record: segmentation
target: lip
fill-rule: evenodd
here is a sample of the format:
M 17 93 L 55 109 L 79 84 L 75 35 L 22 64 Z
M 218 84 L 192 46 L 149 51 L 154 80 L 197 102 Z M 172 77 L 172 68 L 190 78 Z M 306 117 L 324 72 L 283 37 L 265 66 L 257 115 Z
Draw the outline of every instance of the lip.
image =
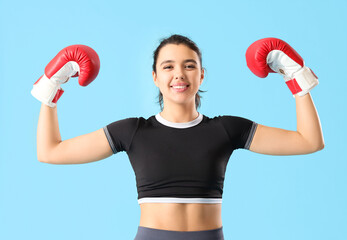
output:
M 187 90 L 189 87 L 189 85 L 186 85 L 188 86 L 182 89 L 181 88 L 177 89 L 176 89 L 171 86 L 171 87 L 174 92 L 183 92 L 187 91 Z
M 185 83 L 176 83 L 172 85 L 171 84 L 171 88 L 173 86 L 189 86 L 189 84 Z

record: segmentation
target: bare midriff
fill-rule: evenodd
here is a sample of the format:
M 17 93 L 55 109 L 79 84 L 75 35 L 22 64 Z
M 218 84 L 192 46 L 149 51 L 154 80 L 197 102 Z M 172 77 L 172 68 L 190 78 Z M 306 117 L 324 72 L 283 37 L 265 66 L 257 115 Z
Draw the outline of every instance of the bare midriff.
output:
M 139 205 L 141 209 L 140 226 L 150 228 L 173 231 L 200 231 L 216 229 L 222 227 L 221 210 L 221 203 L 216 204 L 184 203 L 143 203 Z

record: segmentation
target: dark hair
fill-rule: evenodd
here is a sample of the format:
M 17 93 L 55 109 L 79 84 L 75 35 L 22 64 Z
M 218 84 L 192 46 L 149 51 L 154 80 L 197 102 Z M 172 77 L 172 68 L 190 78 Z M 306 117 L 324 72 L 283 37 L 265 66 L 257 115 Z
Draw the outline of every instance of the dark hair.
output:
M 190 48 L 192 50 L 196 52 L 198 56 L 200 61 L 201 69 L 205 69 L 202 66 L 202 56 L 200 51 L 196 44 L 191 40 L 187 37 L 181 35 L 175 34 L 167 38 L 163 38 L 160 43 L 156 50 L 154 51 L 153 56 L 154 59 L 152 68 L 155 73 L 156 73 L 156 65 L 158 56 L 160 51 L 165 45 L 170 44 L 175 44 L 180 45 L 178 44 L 183 44 Z M 197 109 L 201 106 L 201 102 L 200 99 L 202 98 L 199 94 L 199 92 L 206 92 L 199 89 L 198 92 L 195 97 L 195 101 L 196 109 Z M 163 109 L 163 96 L 159 89 L 158 100 L 159 105 L 160 103 L 161 112 Z

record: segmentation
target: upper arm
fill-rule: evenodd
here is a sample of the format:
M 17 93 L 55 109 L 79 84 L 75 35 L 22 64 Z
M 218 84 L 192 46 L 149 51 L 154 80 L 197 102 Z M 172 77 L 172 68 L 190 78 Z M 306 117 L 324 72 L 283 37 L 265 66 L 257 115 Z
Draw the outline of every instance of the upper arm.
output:
M 259 124 L 256 130 L 251 144 L 249 150 L 253 152 L 264 154 L 273 155 L 295 155 L 312 153 L 319 150 L 310 145 L 300 133 L 296 131 L 291 131 L 283 129 L 266 126 Z
M 104 131 L 102 128 L 93 132 L 60 142 L 50 153 L 49 157 L 44 162 L 55 164 L 76 164 L 87 163 L 104 159 L 112 155 L 113 153 L 106 136 Z

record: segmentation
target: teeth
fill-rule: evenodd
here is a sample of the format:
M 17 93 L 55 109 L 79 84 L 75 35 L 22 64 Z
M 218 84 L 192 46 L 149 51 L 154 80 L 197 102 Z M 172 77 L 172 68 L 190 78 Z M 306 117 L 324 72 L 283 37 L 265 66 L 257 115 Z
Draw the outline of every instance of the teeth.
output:
M 186 86 L 173 86 L 173 88 L 177 88 L 182 89 L 188 87 Z

